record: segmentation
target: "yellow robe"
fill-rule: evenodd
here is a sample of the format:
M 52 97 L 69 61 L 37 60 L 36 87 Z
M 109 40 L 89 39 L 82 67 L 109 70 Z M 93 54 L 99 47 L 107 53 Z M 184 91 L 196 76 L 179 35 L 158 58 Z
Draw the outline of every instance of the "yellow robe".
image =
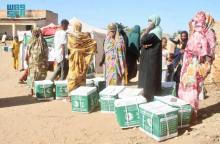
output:
M 68 91 L 70 92 L 80 86 L 86 83 L 86 73 L 91 60 L 94 53 L 96 52 L 97 46 L 96 42 L 87 35 L 87 34 L 79 32 L 81 33 L 79 33 L 69 34 L 68 37 L 68 44 L 67 46 L 70 51 L 69 60 L 69 70 L 67 80 L 68 78 Z
M 19 51 L 21 42 L 19 42 L 13 41 L 12 49 L 13 63 L 13 68 L 17 70 L 18 70 L 19 66 Z

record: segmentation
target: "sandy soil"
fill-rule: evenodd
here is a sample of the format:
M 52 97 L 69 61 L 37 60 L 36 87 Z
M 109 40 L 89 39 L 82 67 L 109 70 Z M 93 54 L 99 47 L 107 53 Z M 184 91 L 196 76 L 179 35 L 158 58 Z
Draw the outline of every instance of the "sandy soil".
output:
M 103 114 L 98 111 L 87 114 L 75 113 L 71 112 L 71 105 L 70 103 L 57 100 L 45 102 L 40 102 L 31 97 L 27 96 L 28 90 L 27 86 L 25 85 L 18 84 L 18 79 L 22 73 L 12 69 L 12 61 L 11 54 L 0 50 L 0 59 L 1 63 L 0 68 L 0 141 L 1 144 L 154 144 L 159 143 L 154 140 L 137 129 L 139 128 L 134 128 L 122 130 L 117 123 L 114 114 Z M 211 85 L 206 85 L 208 92 L 208 96 L 205 100 L 201 101 L 201 110 L 202 116 L 199 120 L 199 124 L 183 130 L 180 130 L 178 137 L 161 142 L 161 143 L 166 144 L 184 143 L 191 144 L 220 144 L 220 89 L 219 84 L 213 84 Z

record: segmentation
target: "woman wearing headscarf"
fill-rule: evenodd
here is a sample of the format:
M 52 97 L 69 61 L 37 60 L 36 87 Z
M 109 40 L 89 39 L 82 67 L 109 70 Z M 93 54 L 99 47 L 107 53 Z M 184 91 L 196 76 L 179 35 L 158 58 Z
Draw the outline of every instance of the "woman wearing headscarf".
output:
M 116 25 L 112 23 L 108 25 L 108 33 L 105 39 L 104 44 L 104 61 L 102 61 L 100 65 L 102 65 L 105 61 L 105 75 L 106 85 L 122 85 L 127 84 L 126 73 L 126 69 L 125 50 L 125 46 L 124 42 L 123 37 L 118 34 Z
M 97 45 L 95 41 L 86 33 L 81 32 L 82 28 L 82 24 L 79 22 L 75 22 L 73 25 L 73 29 L 74 27 L 73 33 L 69 34 L 68 35 L 68 44 L 67 46 L 70 52 L 69 57 L 69 63 L 68 82 L 68 91 L 70 92 L 73 90 L 86 83 L 86 73 L 93 56 L 96 51 L 97 47 Z
M 37 27 L 32 30 L 32 36 L 28 44 L 28 50 L 27 54 L 28 60 L 28 65 L 29 75 L 31 87 L 31 95 L 33 95 L 34 81 L 41 80 L 45 80 L 45 79 L 47 75 L 48 56 L 48 49 L 47 44 L 41 33 L 41 32 L 40 28 Z
M 205 14 L 205 12 L 198 12 L 191 22 L 191 32 L 192 32 L 189 40 L 185 49 L 185 51 L 183 61 L 183 65 L 181 70 L 178 96 L 185 101 L 192 105 L 194 112 L 193 110 L 193 115 L 192 122 L 195 123 L 196 121 L 198 108 L 199 106 L 199 95 L 201 94 L 204 82 L 205 79 L 210 72 L 211 68 L 212 61 L 214 60 L 214 51 L 216 43 L 215 33 L 212 29 L 213 23 L 214 23 L 214 19 L 209 15 Z
M 131 31 L 128 36 L 128 46 L 126 50 L 126 59 L 128 71 L 128 81 L 133 78 L 136 77 L 137 71 L 137 61 L 140 55 L 139 49 L 140 45 L 140 27 L 139 25 L 135 25 L 133 29 Z
M 162 65 L 162 45 L 161 47 L 162 30 L 160 26 L 159 27 L 160 21 L 160 17 L 155 15 L 152 16 L 148 18 L 148 25 L 144 33 L 142 34 L 141 39 L 141 46 L 142 44 L 141 50 L 140 63 L 139 76 L 138 83 L 138 87 L 144 89 L 144 96 L 148 101 L 152 101 L 153 100 L 153 96 L 159 93 L 161 89 L 161 85 Z

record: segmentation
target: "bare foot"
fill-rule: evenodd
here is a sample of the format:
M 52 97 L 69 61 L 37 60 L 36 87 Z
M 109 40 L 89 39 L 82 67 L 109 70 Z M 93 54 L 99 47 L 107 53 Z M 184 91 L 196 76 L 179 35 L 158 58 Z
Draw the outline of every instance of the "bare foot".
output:
M 34 92 L 32 88 L 31 91 L 28 95 L 29 96 L 34 96 Z

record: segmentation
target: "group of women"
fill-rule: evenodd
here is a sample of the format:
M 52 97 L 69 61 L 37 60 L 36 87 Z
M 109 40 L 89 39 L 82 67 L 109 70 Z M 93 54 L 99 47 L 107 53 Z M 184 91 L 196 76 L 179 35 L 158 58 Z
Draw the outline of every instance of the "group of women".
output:
M 160 26 L 160 22 L 161 20 L 159 16 L 154 15 L 148 18 L 148 25 L 140 37 L 140 27 L 136 25 L 128 35 L 128 40 L 127 45 L 123 36 L 119 32 L 116 24 L 108 24 L 108 31 L 104 43 L 104 56 L 100 66 L 105 65 L 105 75 L 106 85 L 123 85 L 127 84 L 129 80 L 136 76 L 137 72 L 137 61 L 139 60 L 140 64 L 139 68 L 138 87 L 144 89 L 144 97 L 149 101 L 153 101 L 153 96 L 158 94 L 161 88 L 162 60 L 162 48 L 161 44 L 162 36 L 162 30 Z M 205 79 L 210 72 L 212 63 L 214 59 L 214 51 L 216 43 L 215 33 L 212 28 L 214 21 L 212 17 L 204 12 L 198 12 L 190 22 L 190 36 L 187 43 L 183 43 L 186 50 L 182 51 L 181 50 L 183 62 L 180 71 L 178 97 L 192 105 L 193 109 L 193 117 L 196 117 L 199 103 L 198 97 L 201 92 Z M 81 23 L 74 23 L 75 30 L 73 33 L 68 35 L 68 47 L 70 51 L 69 58 L 69 63 L 68 86 L 69 91 L 74 89 L 85 83 L 86 77 L 86 71 L 94 53 L 96 52 L 96 42 L 89 37 L 86 33 L 81 32 Z M 33 29 L 33 36 L 29 43 L 28 58 L 29 56 L 29 75 L 32 81 L 32 89 L 33 87 L 34 80 L 42 80 L 46 78 L 46 74 L 48 48 L 45 41 L 41 35 L 40 29 Z
M 137 32 L 140 32 L 140 28 L 136 27 L 132 31 L 137 34 L 129 34 L 129 44 L 127 48 L 124 48 L 125 44 L 122 36 L 118 35 L 116 31 L 116 26 L 112 25 L 108 27 L 109 32 L 105 40 L 104 48 L 105 52 L 106 68 L 106 79 L 107 85 L 115 85 L 126 84 L 124 81 L 127 75 L 132 77 L 133 71 L 136 67 L 136 61 L 139 56 L 139 46 L 141 49 L 138 83 L 138 87 L 144 89 L 144 97 L 149 101 L 153 101 L 153 96 L 159 94 L 161 89 L 162 59 L 162 48 L 161 44 L 162 36 L 162 30 L 160 26 L 160 17 L 155 15 L 148 18 L 148 25 L 147 27 L 141 36 L 139 41 Z M 176 76 L 177 88 L 177 96 L 188 103 L 193 107 L 192 121 L 195 122 L 197 117 L 199 102 L 199 95 L 203 92 L 204 82 L 205 79 L 211 70 L 211 65 L 215 57 L 216 36 L 213 28 L 214 22 L 214 18 L 210 15 L 202 11 L 196 14 L 189 23 L 190 27 L 190 37 L 188 37 L 188 33 L 184 30 L 181 34 L 181 38 L 178 43 L 179 47 L 179 52 L 174 53 L 175 57 L 173 67 L 178 69 L 179 75 Z M 128 61 L 134 59 L 133 63 Z M 131 72 L 130 75 L 125 72 Z M 129 66 L 133 66 L 133 68 L 129 68 Z M 183 62 L 179 63 L 181 59 Z

